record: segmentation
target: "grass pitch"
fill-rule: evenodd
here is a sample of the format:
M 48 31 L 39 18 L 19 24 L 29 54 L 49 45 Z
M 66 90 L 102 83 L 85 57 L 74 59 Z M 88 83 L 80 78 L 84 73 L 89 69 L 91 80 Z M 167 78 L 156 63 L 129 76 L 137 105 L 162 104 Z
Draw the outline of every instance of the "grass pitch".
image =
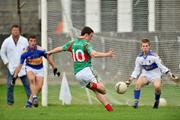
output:
M 162 88 L 164 92 L 163 96 L 166 97 L 167 101 L 172 101 L 173 103 L 165 107 L 161 107 L 158 109 L 152 109 L 152 105 L 142 106 L 141 105 L 138 109 L 134 109 L 130 106 L 124 105 L 113 105 L 114 110 L 113 112 L 109 112 L 105 111 L 104 107 L 95 100 L 93 101 L 94 105 L 89 105 L 84 102 L 88 99 L 87 98 L 85 94 L 85 91 L 83 91 L 77 86 L 71 86 L 71 89 L 73 98 L 72 105 L 67 105 L 63 106 L 60 102 L 58 103 L 53 96 L 57 96 L 56 95 L 59 91 L 56 91 L 56 89 L 59 90 L 59 88 L 51 87 L 49 89 L 49 94 L 50 99 L 49 101 L 50 103 L 48 107 L 43 107 L 41 106 L 37 108 L 27 109 L 24 108 L 25 102 L 25 97 L 24 88 L 21 86 L 16 86 L 15 89 L 15 104 L 12 106 L 8 106 L 6 103 L 6 86 L 4 85 L 0 85 L 0 119 L 3 120 L 180 120 L 180 107 L 174 105 L 180 103 L 180 99 L 179 94 L 180 96 L 180 91 L 179 87 L 168 87 L 166 86 Z M 151 94 L 153 94 L 153 91 L 151 87 L 147 87 L 143 89 L 142 98 L 145 101 L 149 99 L 153 99 Z M 120 96 L 116 94 L 111 95 L 114 97 L 117 97 L 117 100 L 122 100 L 119 98 L 124 97 L 132 97 L 133 89 L 131 87 L 125 95 L 127 96 Z M 112 86 L 107 86 L 108 89 L 112 88 Z M 82 98 L 82 103 L 78 100 Z M 58 94 L 57 97 L 58 99 Z

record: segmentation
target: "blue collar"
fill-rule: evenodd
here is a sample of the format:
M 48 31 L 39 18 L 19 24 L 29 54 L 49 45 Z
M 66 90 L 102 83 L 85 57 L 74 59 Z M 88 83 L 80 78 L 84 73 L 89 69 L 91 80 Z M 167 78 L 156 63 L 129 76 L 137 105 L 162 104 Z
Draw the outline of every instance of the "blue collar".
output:
M 37 50 L 37 45 L 33 48 L 35 49 L 30 49 L 28 45 L 28 51 L 34 50 L 32 51 Z

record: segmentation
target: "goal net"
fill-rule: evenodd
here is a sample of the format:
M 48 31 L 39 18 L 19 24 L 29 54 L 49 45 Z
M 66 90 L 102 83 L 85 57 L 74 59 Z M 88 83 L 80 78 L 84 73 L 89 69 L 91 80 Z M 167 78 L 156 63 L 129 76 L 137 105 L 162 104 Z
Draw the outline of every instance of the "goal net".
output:
M 174 73 L 178 75 L 180 72 L 180 17 L 179 13 L 180 9 L 179 7 L 180 3 L 176 0 L 165 0 L 163 1 L 147 0 L 92 0 L 92 5 L 98 11 L 88 11 L 87 8 L 91 0 L 47 0 L 48 12 L 48 50 L 49 50 L 62 45 L 72 39 L 78 36 L 82 28 L 90 21 L 91 25 L 97 26 L 96 30 L 91 42 L 95 49 L 95 50 L 104 52 L 109 50 L 109 48 L 113 48 L 115 52 L 115 59 L 107 58 L 93 59 L 92 63 L 101 78 L 107 89 L 108 93 L 106 96 L 112 104 L 131 104 L 133 101 L 133 85 L 129 88 L 127 93 L 119 96 L 114 89 L 114 85 L 119 81 L 126 81 L 132 72 L 134 67 L 136 57 L 140 51 L 139 41 L 143 38 L 150 38 L 152 45 L 152 50 L 157 53 L 158 53 L 164 64 Z M 63 53 L 52 56 L 57 66 L 61 73 L 65 72 L 71 90 L 72 98 L 72 104 L 81 104 L 98 103 L 97 101 L 91 92 L 89 93 L 79 86 L 77 81 L 75 80 L 73 72 L 73 66 L 71 56 L 69 53 Z M 49 66 L 48 75 L 48 104 L 62 104 L 59 100 L 59 94 L 61 82 L 63 75 L 59 78 L 53 76 L 51 68 Z M 163 90 L 168 89 L 162 97 L 166 98 L 170 105 L 180 105 L 179 98 L 180 98 L 180 94 L 172 91 L 180 90 L 180 88 L 173 83 L 165 76 L 163 76 L 162 85 L 163 83 Z M 149 105 L 153 103 L 154 89 L 150 87 L 143 88 L 148 92 L 150 97 L 146 97 L 146 92 L 142 93 L 142 104 Z M 95 15 L 94 19 L 89 18 Z M 178 100 L 172 100 L 172 97 Z M 87 99 L 89 95 L 91 99 Z M 122 25 L 124 21 L 125 26 Z M 126 23 L 131 23 L 126 25 Z

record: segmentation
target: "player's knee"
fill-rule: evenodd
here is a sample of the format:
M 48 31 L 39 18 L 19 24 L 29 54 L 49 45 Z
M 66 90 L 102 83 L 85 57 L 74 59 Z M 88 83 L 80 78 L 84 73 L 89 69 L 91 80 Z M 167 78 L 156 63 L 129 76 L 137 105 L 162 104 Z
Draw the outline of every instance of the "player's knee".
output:
M 41 91 L 42 87 L 40 85 L 38 88 L 38 92 Z
M 155 85 L 157 84 L 154 85 L 155 90 L 160 90 L 161 89 L 161 85 L 159 84 Z
M 92 81 L 92 83 L 90 82 L 86 87 L 92 90 L 96 90 L 97 88 L 97 83 L 93 83 Z
M 30 84 L 34 84 L 35 82 L 36 81 L 32 78 L 29 79 Z
M 39 88 L 38 91 L 38 93 L 40 93 L 42 89 L 43 88 Z
M 141 84 L 137 83 L 135 85 L 135 89 L 141 89 Z
M 161 90 L 160 86 L 156 87 L 155 86 L 155 91 L 156 93 L 160 93 L 161 91 Z

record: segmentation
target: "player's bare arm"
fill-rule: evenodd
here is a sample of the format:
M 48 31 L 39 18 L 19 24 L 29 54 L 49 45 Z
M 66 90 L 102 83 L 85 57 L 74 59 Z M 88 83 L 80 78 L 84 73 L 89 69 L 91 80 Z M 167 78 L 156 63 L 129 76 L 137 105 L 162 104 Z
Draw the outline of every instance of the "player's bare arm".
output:
M 114 51 L 115 50 L 111 49 L 107 52 L 100 52 L 93 50 L 90 55 L 91 55 L 92 58 L 96 58 L 105 57 L 114 57 Z
M 54 49 L 47 52 L 45 53 L 48 55 L 49 55 L 61 52 L 62 51 L 62 47 L 58 47 L 54 48 Z
M 20 64 L 15 70 L 11 83 L 12 86 L 16 85 L 15 84 L 15 82 L 18 77 L 18 73 L 19 73 L 23 65 L 24 64 Z
M 60 73 L 57 68 L 54 62 L 48 53 L 47 55 L 46 53 L 48 62 L 52 67 L 54 75 L 57 75 L 59 78 L 60 74 Z
M 47 54 L 47 59 L 49 63 L 52 67 L 54 70 L 56 67 L 56 66 L 52 59 L 51 59 L 50 55 Z
M 23 65 L 24 64 L 21 64 L 15 69 L 14 76 L 12 77 L 17 78 L 18 74 L 20 71 Z

